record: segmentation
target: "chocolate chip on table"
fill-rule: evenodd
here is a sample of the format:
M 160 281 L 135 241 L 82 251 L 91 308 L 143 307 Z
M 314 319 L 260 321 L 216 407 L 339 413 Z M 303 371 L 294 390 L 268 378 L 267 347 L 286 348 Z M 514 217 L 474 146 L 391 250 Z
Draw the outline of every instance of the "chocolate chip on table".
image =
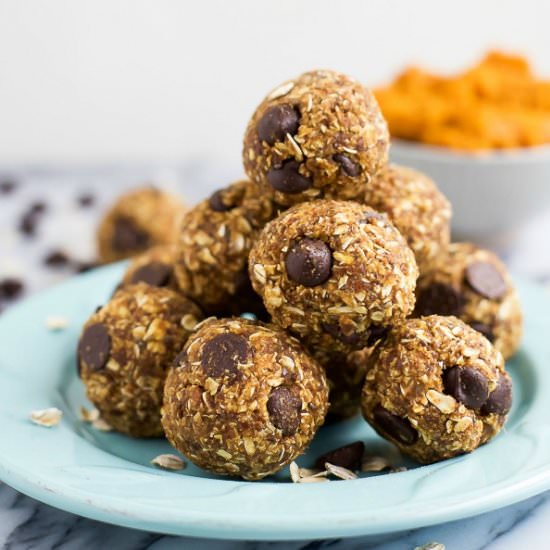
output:
M 470 327 L 482 334 L 491 342 L 494 342 L 495 337 L 493 332 L 492 327 L 487 324 L 475 321 L 469 323 Z
M 16 180 L 8 179 L 2 179 L 4 180 L 0 180 L 0 194 L 1 194 L 5 195 L 10 194 L 16 189 L 17 185 L 18 184 L 14 181 Z
M 31 204 L 29 208 L 29 212 L 31 212 L 34 214 L 42 214 L 47 210 L 47 206 L 45 202 L 43 201 L 36 201 Z
M 345 468 L 353 471 L 360 469 L 365 447 L 363 441 L 356 441 L 356 442 L 346 445 L 323 454 L 316 459 L 315 467 L 324 470 L 327 462 L 331 464 Z
M 67 266 L 70 262 L 69 258 L 66 253 L 60 250 L 53 250 L 45 256 L 44 260 L 44 264 L 50 267 L 62 267 Z
M 435 314 L 446 316 L 458 316 L 462 313 L 464 306 L 464 299 L 461 293 L 452 286 L 442 283 L 435 282 L 418 292 L 415 314 L 419 316 L 425 316 Z
M 95 196 L 90 193 L 83 193 L 77 197 L 77 201 L 78 205 L 84 208 L 92 207 L 95 202 Z
M 115 220 L 114 227 L 114 232 L 112 240 L 113 247 L 117 250 L 123 252 L 129 252 L 142 250 L 148 248 L 150 242 L 150 238 L 148 234 L 137 226 L 132 220 L 126 217 L 120 217 Z
M 488 379 L 479 371 L 471 367 L 460 367 L 456 366 L 454 367 L 446 368 L 443 373 L 443 383 L 445 392 L 470 409 L 477 409 L 485 403 L 489 395 Z
M 24 283 L 19 279 L 10 277 L 0 280 L 0 299 L 5 300 L 11 300 L 15 299 L 21 295 L 24 289 Z
M 294 106 L 286 104 L 280 104 L 267 109 L 257 124 L 257 131 L 259 139 L 266 142 L 270 145 L 274 145 L 278 141 L 284 141 L 286 134 L 295 135 L 298 130 L 300 122 L 300 115 L 298 111 Z
M 289 436 L 294 434 L 298 430 L 300 423 L 302 403 L 301 399 L 292 392 L 288 387 L 282 386 L 278 386 L 272 390 L 267 402 L 267 410 L 271 421 L 274 426 L 282 431 L 283 436 Z
M 89 261 L 90 262 L 83 261 L 85 262 L 77 262 L 73 263 L 74 270 L 78 273 L 83 273 L 95 268 L 99 265 L 97 262 Z
M 226 189 L 220 189 L 215 192 L 210 196 L 209 200 L 209 204 L 212 210 L 219 212 L 226 212 L 232 210 L 236 205 L 229 201 L 225 200 L 224 193 Z
M 499 374 L 499 379 L 496 387 L 490 394 L 487 400 L 483 405 L 480 411 L 483 415 L 494 413 L 501 415 L 505 415 L 510 411 L 512 404 L 512 385 L 510 380 L 502 374 Z
M 405 445 L 412 445 L 417 441 L 418 435 L 417 431 L 414 429 L 409 420 L 391 413 L 380 405 L 378 405 L 373 411 L 373 419 L 376 426 L 387 435 Z
M 238 368 L 239 363 L 245 363 L 250 350 L 246 338 L 240 335 L 229 333 L 222 333 L 209 340 L 204 346 L 202 354 L 201 364 L 208 376 L 217 377 L 228 376 L 232 378 L 236 378 L 240 376 L 240 372 Z
M 133 274 L 131 278 L 131 283 L 137 283 L 141 282 L 158 287 L 163 287 L 168 285 L 172 276 L 172 268 L 170 265 L 157 261 L 153 261 L 138 268 Z
M 283 163 L 281 167 L 272 167 L 267 174 L 267 182 L 277 191 L 288 194 L 297 194 L 310 188 L 312 184 L 311 180 L 299 173 L 300 163 L 294 160 L 288 160 Z
M 307 287 L 312 287 L 320 285 L 327 281 L 331 275 L 332 263 L 332 252 L 326 243 L 317 239 L 304 238 L 293 243 L 286 256 L 285 263 L 287 273 L 289 278 L 293 281 Z
M 111 339 L 106 326 L 101 323 L 94 323 L 86 328 L 80 339 L 78 346 L 78 357 L 80 362 L 83 362 L 92 370 L 98 371 L 104 368 L 110 355 Z
M 344 172 L 346 174 L 351 177 L 357 177 L 361 172 L 361 166 L 357 163 L 353 161 L 347 156 L 341 153 L 336 153 L 338 154 L 333 155 L 333 160 L 338 163 Z
M 36 234 L 37 216 L 31 212 L 25 212 L 22 216 L 19 222 L 18 227 L 19 231 L 27 236 L 33 236 Z
M 475 292 L 489 299 L 495 300 L 503 297 L 507 290 L 507 286 L 506 282 L 501 274 L 498 270 L 492 263 L 479 261 L 471 264 L 467 267 L 465 275 L 466 281 Z

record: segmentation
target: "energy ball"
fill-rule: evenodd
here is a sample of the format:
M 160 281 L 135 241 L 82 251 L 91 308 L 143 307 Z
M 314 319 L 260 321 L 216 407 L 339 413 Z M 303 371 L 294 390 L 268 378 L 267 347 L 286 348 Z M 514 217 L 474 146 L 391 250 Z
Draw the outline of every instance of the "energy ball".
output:
M 420 274 L 426 272 L 440 255 L 444 252 L 450 241 L 451 205 L 430 178 L 424 174 L 413 169 L 392 164 L 382 169 L 366 187 L 364 202 L 376 210 L 387 214 L 390 220 L 405 238 L 415 255 Z
M 369 207 L 350 201 L 317 200 L 296 205 L 268 224 L 261 233 L 250 254 L 249 265 L 251 281 L 256 292 L 262 296 L 266 308 L 275 322 L 303 340 L 305 346 L 317 354 L 330 353 L 348 353 L 372 344 L 373 337 L 385 328 L 407 317 L 413 310 L 415 301 L 414 292 L 418 271 L 413 254 L 401 235 L 384 215 L 377 213 Z
M 190 338 L 167 376 L 162 414 L 162 423 L 167 437 L 174 447 L 200 467 L 213 472 L 256 480 L 278 471 L 304 451 L 323 422 L 328 408 L 328 387 L 323 369 L 303 350 L 297 341 L 282 331 L 249 320 L 235 318 L 205 321 Z
M 133 190 L 119 197 L 115 203 L 106 213 L 100 223 L 97 235 L 97 244 L 100 261 L 106 263 L 120 260 L 134 256 L 156 245 L 173 244 L 177 239 L 178 226 L 185 208 L 178 198 L 153 187 L 146 187 Z
M 491 252 L 480 248 L 470 243 L 452 243 L 448 249 L 447 253 L 440 257 L 432 269 L 421 277 L 418 282 L 416 316 L 435 314 L 456 316 L 486 336 L 503 355 L 505 359 L 511 357 L 517 350 L 521 342 L 523 319 L 519 298 L 504 264 Z
M 117 431 L 136 437 L 154 437 L 163 435 L 160 419 L 164 382 L 168 368 L 185 343 L 195 326 L 202 318 L 200 310 L 193 302 L 169 289 L 156 287 L 141 283 L 119 290 L 107 304 L 92 315 L 85 325 L 78 344 L 78 363 L 80 375 L 86 387 L 87 396 L 100 412 L 103 419 Z
M 388 160 L 389 136 L 387 126 L 373 94 L 358 82 L 348 76 L 332 71 L 308 71 L 292 81 L 286 82 L 271 92 L 257 108 L 246 129 L 243 152 L 244 167 L 247 175 L 280 204 L 289 205 L 316 198 L 330 198 L 348 200 L 362 198 L 367 183 Z
M 376 348 L 368 362 L 367 374 L 362 397 L 363 416 L 380 435 L 396 444 L 402 452 L 422 463 L 431 463 L 473 451 L 496 435 L 503 426 L 512 403 L 512 382 L 504 368 L 504 359 L 485 337 L 455 317 L 433 316 L 411 319 L 392 329 L 384 341 Z
M 158 287 L 168 287 L 177 290 L 177 286 L 174 274 L 174 266 L 177 250 L 175 245 L 162 245 L 150 249 L 135 257 L 131 262 L 124 274 L 120 287 L 128 286 L 133 284 L 142 283 Z
M 181 224 L 175 268 L 176 280 L 182 291 L 197 302 L 205 311 L 211 314 L 236 313 L 261 307 L 261 301 L 252 292 L 247 269 L 248 256 L 252 245 L 260 229 L 276 214 L 275 207 L 269 199 L 258 195 L 256 186 L 251 182 L 246 180 L 235 183 L 224 189 L 217 191 L 208 199 L 200 203 L 186 213 Z M 233 311 L 239 307 L 244 307 L 239 311 Z

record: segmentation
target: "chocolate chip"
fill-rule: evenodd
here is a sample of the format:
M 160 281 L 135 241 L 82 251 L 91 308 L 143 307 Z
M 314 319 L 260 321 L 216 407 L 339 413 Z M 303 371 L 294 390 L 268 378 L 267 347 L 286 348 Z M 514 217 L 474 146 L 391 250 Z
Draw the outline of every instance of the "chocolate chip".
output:
M 501 415 L 505 415 L 510 411 L 512 404 L 512 385 L 510 379 L 503 374 L 499 374 L 499 379 L 496 387 L 490 394 L 487 400 L 482 407 L 480 411 L 483 415 L 494 413 Z
M 59 250 L 54 250 L 47 254 L 44 259 L 44 264 L 51 267 L 63 267 L 69 264 L 69 258 L 63 251 Z
M 266 142 L 270 145 L 274 145 L 278 141 L 283 141 L 287 133 L 293 135 L 297 133 L 300 121 L 300 115 L 297 109 L 291 105 L 285 104 L 270 107 L 262 116 L 257 125 L 257 131 L 259 139 Z
M 415 443 L 418 437 L 418 434 L 408 419 L 393 414 L 380 405 L 378 405 L 373 411 L 373 418 L 374 422 L 379 429 L 386 434 L 404 445 L 411 445 Z
M 285 263 L 287 273 L 289 278 L 293 281 L 307 287 L 312 287 L 320 285 L 327 281 L 331 274 L 332 264 L 332 254 L 330 249 L 327 244 L 322 241 L 317 239 L 304 238 L 293 243 L 286 256 Z
M 47 204 L 43 201 L 36 201 L 31 204 L 29 210 L 31 212 L 34 214 L 40 214 L 44 213 L 47 209 Z
M 153 286 L 160 287 L 164 287 L 168 285 L 171 279 L 172 273 L 172 267 L 169 265 L 161 262 L 153 261 L 138 268 L 133 274 L 130 283 L 137 283 L 142 282 Z
M 491 262 L 473 262 L 467 267 L 465 276 L 468 283 L 474 291 L 483 296 L 490 299 L 499 299 L 507 292 L 507 285 L 505 280 L 498 270 Z
M 132 220 L 126 217 L 118 217 L 114 224 L 114 232 L 112 242 L 114 248 L 121 252 L 129 252 L 143 250 L 149 247 L 150 242 L 150 238 L 148 234 L 137 226 Z
M 215 192 L 210 196 L 209 200 L 209 204 L 212 209 L 217 212 L 224 212 L 229 211 L 238 205 L 231 201 L 228 201 L 225 196 L 225 189 L 222 189 Z
M 87 327 L 81 337 L 78 346 L 78 359 L 83 362 L 92 370 L 98 371 L 104 368 L 109 357 L 111 344 L 111 340 L 106 326 L 101 323 L 96 323 Z
M 240 372 L 238 368 L 239 363 L 246 362 L 249 352 L 248 342 L 244 336 L 230 333 L 223 333 L 215 336 L 204 345 L 202 355 L 201 364 L 207 375 L 214 377 L 221 377 L 225 375 L 235 379 L 240 376 Z
M 450 285 L 435 282 L 419 291 L 417 297 L 416 314 L 420 316 L 436 314 L 446 316 L 454 315 L 458 316 L 462 313 L 464 306 L 464 299 L 460 292 Z
M 274 426 L 282 431 L 283 436 L 288 436 L 292 435 L 296 432 L 300 425 L 302 401 L 288 387 L 280 386 L 273 389 L 270 394 L 267 404 L 267 409 L 270 419 Z
M 95 202 L 95 196 L 89 193 L 83 193 L 77 197 L 77 202 L 81 207 L 86 208 L 91 207 Z
M 489 393 L 488 382 L 486 378 L 482 373 L 475 369 L 470 367 L 460 367 L 456 366 L 445 369 L 443 373 L 443 382 L 445 393 L 451 395 L 458 401 L 471 409 L 476 409 L 482 406 L 488 398 Z
M 267 174 L 267 180 L 273 189 L 288 194 L 297 194 L 310 188 L 312 184 L 311 180 L 299 173 L 300 163 L 294 160 L 285 161 L 280 168 L 272 167 Z
M 348 176 L 353 177 L 358 176 L 361 172 L 361 166 L 357 163 L 353 161 L 347 156 L 343 154 L 340 153 L 333 155 L 333 160 L 339 164 L 342 169 Z
M 327 462 L 353 471 L 360 469 L 365 447 L 363 441 L 357 441 L 355 442 L 328 452 L 318 457 L 315 463 L 316 468 L 324 470 Z
M 7 300 L 11 300 L 15 299 L 20 296 L 24 289 L 24 283 L 19 279 L 9 277 L 11 278 L 6 278 L 0 281 L 0 299 Z
M 26 212 L 21 218 L 19 223 L 18 228 L 20 232 L 27 236 L 34 236 L 36 233 L 36 229 L 37 219 L 36 215 L 31 212 Z
M 17 185 L 15 181 L 10 179 L 5 179 L 1 181 L 0 182 L 0 193 L 5 195 L 10 194 L 14 191 Z
M 468 324 L 474 329 L 482 334 L 491 342 L 493 342 L 495 338 L 493 332 L 492 327 L 487 324 L 475 321 Z
M 89 262 L 83 261 L 85 262 L 76 262 L 73 264 L 74 270 L 78 273 L 83 273 L 95 268 L 96 266 L 97 268 L 99 264 L 96 262 L 91 261 Z

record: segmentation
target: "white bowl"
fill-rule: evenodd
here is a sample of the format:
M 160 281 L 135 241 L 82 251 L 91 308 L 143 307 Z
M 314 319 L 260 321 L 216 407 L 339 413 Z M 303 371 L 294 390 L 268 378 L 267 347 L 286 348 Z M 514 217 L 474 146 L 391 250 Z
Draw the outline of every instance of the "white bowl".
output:
M 528 148 L 499 152 L 472 154 L 456 152 L 447 149 L 409 142 L 393 140 L 390 157 L 393 162 L 415 168 L 431 176 L 453 205 L 453 238 L 466 239 L 487 244 L 497 244 L 511 239 L 526 222 L 550 209 L 550 146 Z

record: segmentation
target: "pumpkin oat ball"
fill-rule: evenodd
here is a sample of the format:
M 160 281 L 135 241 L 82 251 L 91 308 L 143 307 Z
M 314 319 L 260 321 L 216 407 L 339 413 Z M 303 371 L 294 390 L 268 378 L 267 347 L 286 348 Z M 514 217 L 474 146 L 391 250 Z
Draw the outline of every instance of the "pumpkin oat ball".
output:
M 87 397 L 99 410 L 103 419 L 117 431 L 137 437 L 157 437 L 163 435 L 160 418 L 164 383 L 167 371 L 175 356 L 179 353 L 196 324 L 203 318 L 198 307 L 188 299 L 167 288 L 161 288 L 140 283 L 119 290 L 109 302 L 90 317 L 83 329 L 78 346 L 78 363 L 80 375 L 86 387 Z
M 486 336 L 503 355 L 505 359 L 511 357 L 517 350 L 521 342 L 523 321 L 520 301 L 506 268 L 494 253 L 480 248 L 470 243 L 453 243 L 434 265 L 432 270 L 422 276 L 418 282 L 416 316 L 435 314 L 456 316 Z
M 273 90 L 257 108 L 246 129 L 243 151 L 243 160 L 246 173 L 263 191 L 272 195 L 278 204 L 288 205 L 317 198 L 360 199 L 368 182 L 387 161 L 389 145 L 388 128 L 372 92 L 353 79 L 335 71 L 319 70 L 305 73 Z
M 157 245 L 173 244 L 176 240 L 178 227 L 185 208 L 178 198 L 153 187 L 146 187 L 133 190 L 119 197 L 115 203 L 104 216 L 99 225 L 97 235 L 97 244 L 100 262 L 107 263 L 131 257 Z
M 263 310 L 260 299 L 252 292 L 247 269 L 249 251 L 261 228 L 276 215 L 276 210 L 270 199 L 259 195 L 257 188 L 251 181 L 243 180 L 217 191 L 208 199 L 198 204 L 184 215 L 180 230 L 175 268 L 175 274 L 178 285 L 183 292 L 194 300 L 209 314 L 240 313 L 247 310 L 256 313 L 258 309 Z
M 298 342 L 284 332 L 260 323 L 238 318 L 216 320 L 211 318 L 200 325 L 176 359 L 166 381 L 162 414 L 162 422 L 167 438 L 175 448 L 200 467 L 219 474 L 239 476 L 252 481 L 276 472 L 303 453 L 324 420 L 328 406 L 328 388 L 323 369 L 305 353 Z
M 406 239 L 415 256 L 420 274 L 426 272 L 437 258 L 444 252 L 450 241 L 451 205 L 430 178 L 422 173 L 407 167 L 392 164 L 383 168 L 366 187 L 364 202 L 376 210 L 387 214 L 390 220 Z
M 510 377 L 505 371 L 503 357 L 485 337 L 455 317 L 443 317 L 435 315 L 418 319 L 410 319 L 392 329 L 384 341 L 376 348 L 368 362 L 367 373 L 362 398 L 363 415 L 372 427 L 382 436 L 396 444 L 402 452 L 422 463 L 430 463 L 473 451 L 496 435 L 503 426 L 512 403 L 512 385 Z
M 274 322 L 296 335 L 322 364 L 326 364 L 322 354 L 347 353 L 372 344 L 373 337 L 386 327 L 404 319 L 413 311 L 415 298 L 414 293 L 418 272 L 414 256 L 401 235 L 383 214 L 379 214 L 367 206 L 349 201 L 318 200 L 296 205 L 268 224 L 261 233 L 250 254 L 249 263 L 250 276 L 254 289 L 262 296 L 264 303 Z

